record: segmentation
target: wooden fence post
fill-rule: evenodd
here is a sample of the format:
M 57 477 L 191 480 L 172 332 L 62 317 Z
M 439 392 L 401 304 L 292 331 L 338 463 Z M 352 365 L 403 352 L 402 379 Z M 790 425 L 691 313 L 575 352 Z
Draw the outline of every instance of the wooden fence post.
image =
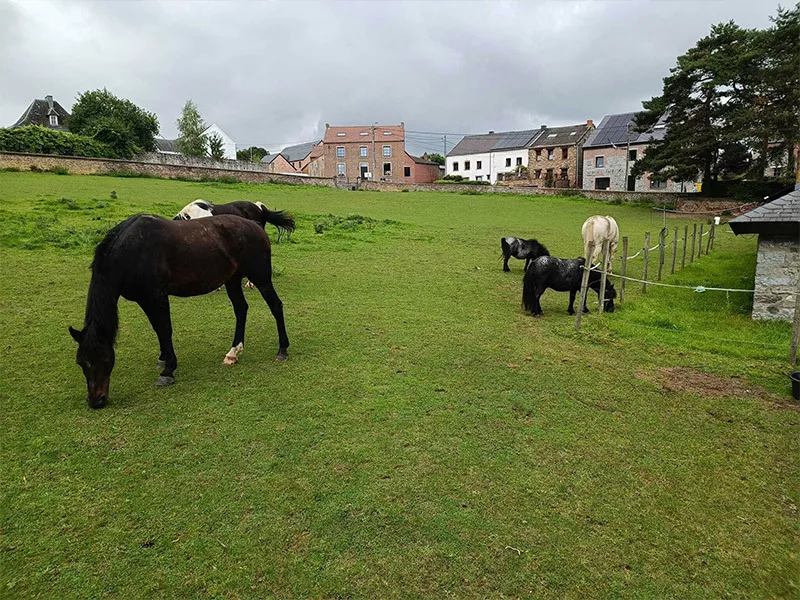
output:
M 650 233 L 646 231 L 645 235 L 644 254 L 644 261 L 642 278 L 643 282 L 642 287 L 642 292 L 646 294 L 647 284 L 648 267 L 649 259 L 649 253 Z
M 711 243 L 711 249 L 714 249 L 714 245 L 716 229 L 716 223 L 713 223 L 712 226 Z
M 586 298 L 587 290 L 588 286 L 589 270 L 591 266 L 591 259 L 594 249 L 595 242 L 590 241 L 587 245 L 580 293 L 579 296 L 579 302 L 576 313 L 575 327 L 576 331 L 580 330 L 581 319 L 583 314 L 583 308 Z
M 700 225 L 698 241 L 698 256 L 697 254 L 698 259 L 702 256 L 703 244 L 703 239 L 702 241 L 704 224 L 701 223 Z
M 678 229 L 676 226 L 674 229 L 673 247 L 672 250 L 671 274 L 675 274 L 676 259 L 677 255 L 678 233 Z
M 660 281 L 661 279 L 663 266 L 665 261 L 665 244 L 666 228 L 662 228 L 662 229 L 659 235 L 659 262 L 657 274 L 657 280 Z
M 683 240 L 682 258 L 681 265 L 682 270 L 685 266 L 686 255 L 688 238 L 688 225 L 685 225 Z
M 603 241 L 602 251 L 600 288 L 599 295 L 599 313 L 604 313 L 605 293 L 605 288 L 607 277 L 607 270 L 610 246 L 610 240 Z
M 696 247 L 697 226 L 696 222 L 693 227 L 693 231 L 691 248 L 690 259 L 690 263 L 694 262 L 694 258 Z
M 799 278 L 795 290 L 795 308 L 792 331 L 791 333 L 790 354 L 789 360 L 792 365 L 796 364 L 798 348 L 798 344 L 800 343 L 800 280 Z
M 624 295 L 626 279 L 625 279 L 627 268 L 628 242 L 628 237 L 624 236 L 622 240 L 623 242 L 623 253 L 621 261 L 621 273 L 619 297 L 619 302 L 622 303 L 624 299 Z
M 713 222 L 710 226 L 708 238 L 706 246 L 706 255 L 708 255 L 710 250 L 712 246 L 713 234 L 714 236 L 714 230 L 715 226 Z

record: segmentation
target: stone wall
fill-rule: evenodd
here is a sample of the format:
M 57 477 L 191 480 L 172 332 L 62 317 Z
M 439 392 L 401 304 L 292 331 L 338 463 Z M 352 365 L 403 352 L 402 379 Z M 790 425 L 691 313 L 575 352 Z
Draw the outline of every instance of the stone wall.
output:
M 269 173 L 262 170 L 232 170 L 224 168 L 173 164 L 165 162 L 148 162 L 140 160 L 122 160 L 19 153 L 0 153 L 0 168 L 16 168 L 22 171 L 37 170 L 45 171 L 55 168 L 65 168 L 72 174 L 112 174 L 116 172 L 131 173 L 160 178 L 202 180 L 222 177 L 235 179 L 240 182 L 259 183 L 277 182 L 285 184 L 336 187 L 331 179 L 315 177 Z
M 583 154 L 584 164 L 582 185 L 584 189 L 595 189 L 596 179 L 600 177 L 609 177 L 611 190 L 627 190 L 625 178 L 627 148 L 625 144 L 617 147 L 591 148 L 583 148 Z M 685 183 L 669 180 L 665 182 L 663 188 L 653 188 L 648 174 L 646 173 L 635 180 L 635 191 L 640 192 L 649 191 L 676 192 L 694 192 L 694 183 Z M 636 145 L 632 144 L 630 150 L 636 152 L 636 157 L 641 159 L 648 145 Z M 603 157 L 603 167 L 597 167 L 597 157 Z M 628 164 L 628 171 L 632 170 L 635 160 L 630 160 Z
M 793 320 L 796 298 L 795 297 L 800 283 L 800 243 L 795 237 L 760 234 L 759 238 L 753 311 L 753 320 Z
M 216 161 L 210 158 L 202 157 L 190 157 L 178 154 L 157 153 L 147 153 L 137 157 L 136 160 L 140 162 L 155 163 L 169 165 L 197 167 L 202 167 L 227 170 L 242 171 L 268 172 L 268 165 L 264 163 L 224 159 L 220 161 Z

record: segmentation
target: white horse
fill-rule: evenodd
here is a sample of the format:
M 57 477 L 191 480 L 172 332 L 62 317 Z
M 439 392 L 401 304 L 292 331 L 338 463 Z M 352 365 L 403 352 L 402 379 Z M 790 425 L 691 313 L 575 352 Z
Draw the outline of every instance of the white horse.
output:
M 617 249 L 619 238 L 619 230 L 616 222 L 611 216 L 601 216 L 595 215 L 587 219 L 582 226 L 582 233 L 585 255 L 588 249 L 589 242 L 594 242 L 593 254 L 590 258 L 590 264 L 595 264 L 598 257 L 602 251 L 603 244 L 607 241 L 609 242 L 608 264 L 610 265 Z

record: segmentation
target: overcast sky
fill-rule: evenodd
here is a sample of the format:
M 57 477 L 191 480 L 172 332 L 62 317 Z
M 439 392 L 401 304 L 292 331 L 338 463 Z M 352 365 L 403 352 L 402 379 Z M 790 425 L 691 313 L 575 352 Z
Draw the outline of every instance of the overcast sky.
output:
M 185 100 L 194 99 L 207 123 L 217 123 L 243 148 L 255 144 L 275 151 L 287 144 L 321 138 L 326 125 L 404 124 L 407 131 L 463 133 L 512 130 L 571 124 L 641 108 L 641 101 L 661 92 L 661 82 L 680 54 L 709 32 L 711 24 L 731 20 L 744 27 L 766 27 L 778 3 L 751 0 L 572 2 L 285 2 L 275 1 L 211 2 L 170 0 L 165 2 L 0 0 L 0 126 L 14 123 L 32 100 L 50 94 L 69 110 L 79 92 L 104 87 L 158 115 L 163 137 L 176 137 L 175 121 Z M 407 149 L 413 153 L 442 150 L 442 136 L 408 133 Z

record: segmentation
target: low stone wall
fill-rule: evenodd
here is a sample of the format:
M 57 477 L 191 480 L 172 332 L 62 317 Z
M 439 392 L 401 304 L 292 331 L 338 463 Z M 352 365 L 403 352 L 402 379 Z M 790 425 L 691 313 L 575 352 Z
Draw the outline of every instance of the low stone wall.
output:
M 210 158 L 202 157 L 190 157 L 177 154 L 156 153 L 147 153 L 137 157 L 138 161 L 150 163 L 155 163 L 169 165 L 193 167 L 201 167 L 237 171 L 269 172 L 269 165 L 265 163 L 244 161 L 225 159 L 218 161 Z
M 792 320 L 794 316 L 797 289 L 800 278 L 800 243 L 792 236 L 779 236 L 760 234 L 759 239 L 755 283 L 755 290 L 752 318 L 758 320 Z
M 730 211 L 734 216 L 740 212 L 733 210 L 738 208 L 743 204 L 739 201 L 726 199 L 705 198 L 694 194 L 689 195 L 682 195 L 677 201 L 674 209 L 683 212 L 710 212 L 712 211 L 720 213 Z M 744 210 L 751 210 L 755 205 Z
M 302 185 L 335 187 L 333 179 L 271 173 L 260 171 L 236 171 L 224 168 L 171 164 L 159 162 L 148 162 L 141 160 L 124 160 L 17 153 L 0 153 L 0 168 L 15 168 L 21 171 L 38 170 L 46 171 L 56 168 L 65 168 L 72 174 L 98 174 L 131 173 L 160 178 L 197 180 L 221 178 L 231 178 L 240 182 L 257 183 L 266 183 L 273 182 L 294 185 Z

